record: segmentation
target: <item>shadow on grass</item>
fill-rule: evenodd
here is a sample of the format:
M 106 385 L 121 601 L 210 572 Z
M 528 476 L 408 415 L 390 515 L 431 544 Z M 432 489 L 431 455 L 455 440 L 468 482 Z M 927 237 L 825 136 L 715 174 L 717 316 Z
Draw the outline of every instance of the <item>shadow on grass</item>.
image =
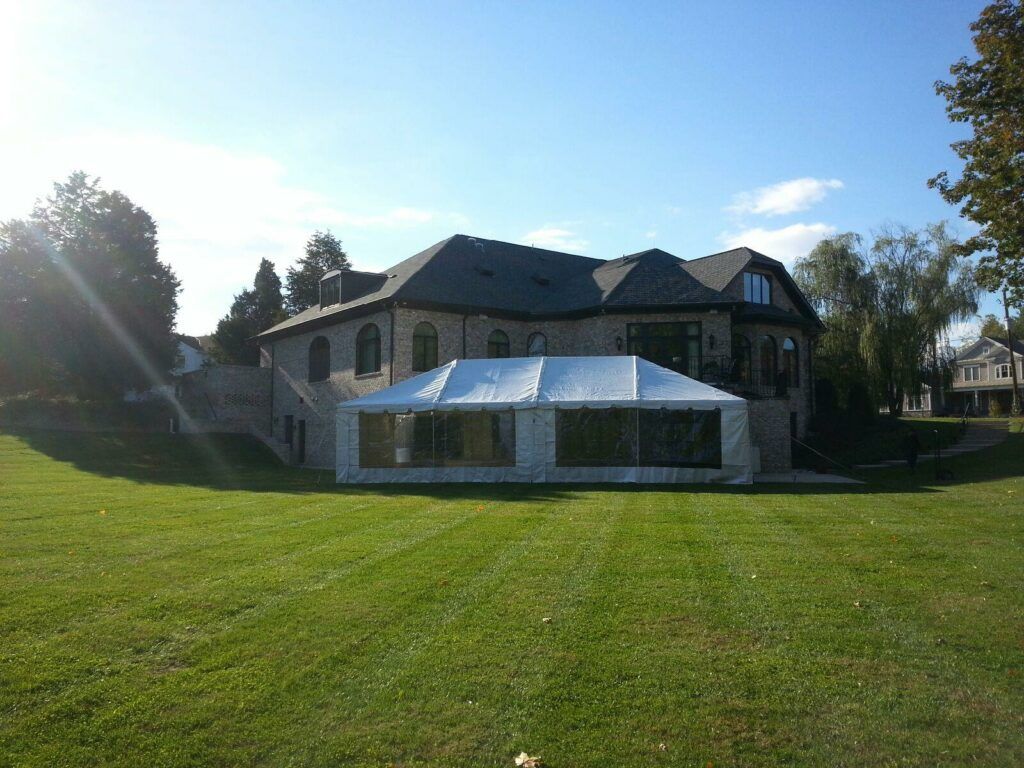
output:
M 332 471 L 283 467 L 263 444 L 250 437 L 230 435 L 189 435 L 70 432 L 46 430 L 21 430 L 7 432 L 32 450 L 91 474 L 147 484 L 191 486 L 221 490 L 245 490 L 253 492 L 293 494 L 330 493 L 342 495 L 419 496 L 430 498 L 512 500 L 560 500 L 588 491 L 701 493 L 756 495 L 786 494 L 799 495 L 857 495 L 881 493 L 935 493 L 943 486 L 1007 478 L 1024 474 L 1024 434 L 1010 435 L 1006 443 L 988 450 L 943 461 L 943 467 L 951 471 L 951 478 L 937 483 L 930 463 L 922 463 L 913 476 L 905 469 L 862 471 L 856 474 L 866 485 L 831 484 L 681 485 L 591 484 L 417 484 L 337 485 Z

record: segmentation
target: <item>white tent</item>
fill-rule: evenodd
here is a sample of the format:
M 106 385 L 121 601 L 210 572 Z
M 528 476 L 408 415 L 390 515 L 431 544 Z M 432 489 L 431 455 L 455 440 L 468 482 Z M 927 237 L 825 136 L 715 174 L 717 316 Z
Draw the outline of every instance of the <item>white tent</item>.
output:
M 634 356 L 460 359 L 375 393 L 339 404 L 337 419 L 337 482 L 705 482 L 750 483 L 752 478 L 747 401 Z

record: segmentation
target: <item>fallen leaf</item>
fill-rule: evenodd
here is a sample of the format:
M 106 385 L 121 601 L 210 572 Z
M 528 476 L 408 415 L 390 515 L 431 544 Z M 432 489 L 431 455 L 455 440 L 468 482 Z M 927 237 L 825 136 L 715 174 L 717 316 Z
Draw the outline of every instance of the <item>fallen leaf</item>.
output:
M 860 601 L 854 601 L 854 607 L 858 608 L 862 608 L 862 605 Z
M 531 756 L 525 752 L 521 752 L 518 756 L 514 758 L 515 764 L 521 768 L 542 768 L 543 764 L 541 758 L 537 756 Z
M 546 624 L 550 624 L 552 621 L 551 617 L 542 617 L 542 622 Z

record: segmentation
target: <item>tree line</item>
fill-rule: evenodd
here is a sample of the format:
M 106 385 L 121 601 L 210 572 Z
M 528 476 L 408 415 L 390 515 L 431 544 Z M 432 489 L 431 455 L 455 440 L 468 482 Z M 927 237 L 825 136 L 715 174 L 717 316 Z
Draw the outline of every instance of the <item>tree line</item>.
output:
M 180 282 L 169 265 L 159 259 L 157 224 L 150 215 L 121 192 L 104 190 L 97 179 L 76 171 L 64 182 L 55 183 L 52 194 L 37 203 L 28 217 L 0 222 L 0 396 L 32 392 L 45 397 L 72 395 L 82 399 L 109 399 L 162 384 L 178 361 L 178 342 L 175 330 Z M 304 256 L 288 269 L 284 286 L 269 260 L 262 259 L 252 288 L 240 291 L 214 333 L 215 355 L 222 362 L 257 365 L 260 357 L 252 337 L 288 316 L 318 304 L 319 277 L 328 269 L 350 269 L 349 260 L 339 240 L 329 232 L 316 231 L 307 243 Z
M 306 243 L 304 256 L 299 259 L 296 265 L 288 268 L 284 285 L 276 273 L 273 263 L 265 257 L 261 260 L 251 289 L 246 288 L 236 295 L 228 312 L 218 323 L 213 335 L 215 359 L 222 363 L 249 365 L 259 365 L 259 349 L 252 339 L 259 333 L 289 317 L 300 313 L 319 303 L 319 280 L 325 272 L 336 269 L 349 270 L 351 265 L 340 241 L 328 231 L 316 231 Z

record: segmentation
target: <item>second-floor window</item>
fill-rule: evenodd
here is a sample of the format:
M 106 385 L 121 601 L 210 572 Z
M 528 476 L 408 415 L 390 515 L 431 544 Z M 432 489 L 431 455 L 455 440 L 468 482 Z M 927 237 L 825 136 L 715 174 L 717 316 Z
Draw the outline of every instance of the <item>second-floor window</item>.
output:
M 1009 364 L 998 364 L 995 368 L 995 378 L 1000 379 L 1011 378 L 1011 373 Z
M 771 304 L 771 287 L 770 278 L 765 274 L 746 272 L 744 275 L 744 300 L 748 302 L 760 304 Z
M 319 335 L 311 342 L 308 353 L 308 382 L 326 381 L 330 375 L 330 344 L 327 338 Z
M 641 357 L 656 364 L 699 380 L 702 367 L 701 352 L 701 324 L 697 322 L 656 322 L 652 323 L 627 323 L 627 354 Z
M 438 366 L 438 337 L 437 332 L 433 325 L 427 322 L 421 322 L 414 328 L 412 354 L 412 371 L 417 372 L 429 371 Z
M 968 382 L 973 381 L 980 381 L 980 366 L 974 365 L 976 366 L 966 366 L 963 370 L 963 380 Z
M 490 333 L 487 342 L 487 358 L 510 358 L 510 344 L 508 335 L 504 332 L 496 329 Z
M 381 342 L 379 329 L 376 324 L 371 323 L 364 326 L 358 333 L 356 339 L 356 364 L 355 369 L 356 375 L 379 372 L 381 368 Z

